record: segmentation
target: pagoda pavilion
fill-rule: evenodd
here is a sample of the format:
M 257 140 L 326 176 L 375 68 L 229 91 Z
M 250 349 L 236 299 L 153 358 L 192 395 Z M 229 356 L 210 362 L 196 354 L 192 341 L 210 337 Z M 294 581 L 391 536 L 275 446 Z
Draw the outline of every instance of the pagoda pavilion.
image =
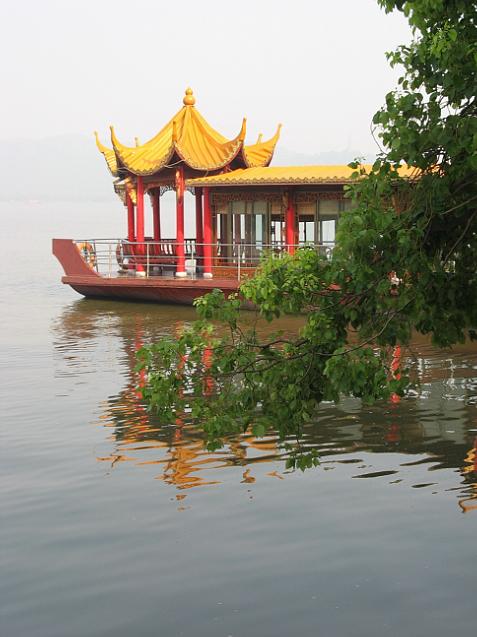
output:
M 174 253 L 176 265 L 175 275 L 180 278 L 187 276 L 185 262 L 186 255 L 184 229 L 184 195 L 187 180 L 227 173 L 237 169 L 262 168 L 270 164 L 280 133 L 280 125 L 273 137 L 263 142 L 260 136 L 256 144 L 245 145 L 246 121 L 244 117 L 237 137 L 228 139 L 215 130 L 204 118 L 195 106 L 195 98 L 192 90 L 188 88 L 183 99 L 183 106 L 155 136 L 144 144 L 139 144 L 136 137 L 136 146 L 128 147 L 120 142 L 111 125 L 111 149 L 103 145 L 95 132 L 97 146 L 102 154 L 113 177 L 115 190 L 127 208 L 128 227 L 127 240 L 137 245 L 137 250 L 144 250 L 145 237 L 144 208 L 144 197 L 147 193 L 151 200 L 153 220 L 153 242 L 161 242 L 160 196 L 167 190 L 174 190 L 176 194 L 176 235 L 174 243 Z M 193 189 L 195 197 L 197 256 L 203 260 L 203 276 L 211 279 L 214 236 L 209 190 L 196 185 Z M 135 267 L 136 274 L 145 275 L 144 265 L 139 261 Z

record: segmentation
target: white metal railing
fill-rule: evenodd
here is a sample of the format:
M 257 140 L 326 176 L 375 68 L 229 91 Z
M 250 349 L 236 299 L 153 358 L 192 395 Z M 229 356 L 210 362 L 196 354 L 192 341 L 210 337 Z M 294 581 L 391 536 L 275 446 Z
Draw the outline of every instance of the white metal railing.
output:
M 158 241 L 132 242 L 124 239 L 87 239 L 74 241 L 84 260 L 101 275 L 106 277 L 131 276 L 160 277 L 173 278 L 177 275 L 178 265 L 182 271 L 181 275 L 194 279 L 212 274 L 214 278 L 239 279 L 251 275 L 264 256 L 273 256 L 279 259 L 292 250 L 303 248 L 316 250 L 328 258 L 331 254 L 335 243 L 325 243 L 315 244 L 311 242 L 302 243 L 291 246 L 278 240 L 268 245 L 260 241 L 255 243 L 236 242 L 228 244 L 219 241 L 213 244 L 197 243 L 195 239 L 186 238 L 182 245 L 174 239 L 162 239 Z

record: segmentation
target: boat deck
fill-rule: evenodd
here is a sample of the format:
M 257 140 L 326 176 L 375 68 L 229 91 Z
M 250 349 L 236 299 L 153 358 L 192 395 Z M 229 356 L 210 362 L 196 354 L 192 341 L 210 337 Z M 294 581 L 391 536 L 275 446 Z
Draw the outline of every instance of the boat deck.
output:
M 202 247 L 191 240 L 186 241 L 183 259 L 183 271 L 179 277 L 176 270 L 179 259 L 177 245 L 170 241 L 133 243 L 122 240 L 91 239 L 87 240 L 53 239 L 53 253 L 61 264 L 65 273 L 62 282 L 69 285 L 79 293 L 88 297 L 115 298 L 171 303 L 190 304 L 197 298 L 218 287 L 226 293 L 236 292 L 244 279 L 253 275 L 262 257 L 271 253 L 279 258 L 286 253 L 281 245 L 253 245 L 237 244 L 225 245 L 215 244 L 213 258 L 207 272 L 202 253 Z M 311 249 L 330 250 L 328 246 L 310 246 Z

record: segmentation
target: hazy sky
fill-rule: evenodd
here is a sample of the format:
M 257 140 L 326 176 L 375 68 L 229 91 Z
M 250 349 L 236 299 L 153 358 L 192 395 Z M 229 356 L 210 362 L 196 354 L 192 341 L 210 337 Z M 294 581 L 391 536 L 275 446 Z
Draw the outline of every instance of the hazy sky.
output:
M 243 1 L 188 0 L 163 2 L 158 0 L 0 0 L 0 84 L 3 93 L 0 102 L 0 138 L 38 138 L 69 133 L 91 134 L 96 128 L 105 142 L 109 141 L 109 124 L 114 122 L 119 139 L 132 145 L 135 134 L 147 141 L 181 106 L 184 89 L 190 84 L 196 95 L 198 108 L 214 127 L 226 135 L 236 136 L 243 116 L 248 118 L 248 141 L 254 141 L 258 132 L 271 137 L 278 122 L 284 123 L 281 144 L 294 151 L 309 153 L 351 148 L 366 152 L 375 148 L 369 132 L 370 118 L 383 102 L 384 94 L 394 86 L 398 73 L 389 69 L 384 53 L 410 38 L 409 28 L 400 14 L 385 15 L 373 0 L 331 0 Z

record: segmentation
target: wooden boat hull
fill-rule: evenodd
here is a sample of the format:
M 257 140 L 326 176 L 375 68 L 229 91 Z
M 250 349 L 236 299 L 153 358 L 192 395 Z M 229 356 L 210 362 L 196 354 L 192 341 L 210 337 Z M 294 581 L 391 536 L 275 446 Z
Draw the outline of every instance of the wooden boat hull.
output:
M 57 257 L 66 275 L 61 278 L 63 283 L 69 285 L 80 294 L 87 297 L 128 300 L 147 301 L 169 304 L 191 305 L 195 299 L 217 288 L 229 294 L 238 291 L 239 281 L 230 279 L 184 279 L 161 277 L 136 277 L 126 276 L 106 277 L 100 276 L 92 266 L 85 262 L 75 244 L 71 239 L 53 239 L 53 254 Z
M 63 276 L 62 282 L 69 285 L 80 294 L 86 297 L 144 301 L 171 304 L 191 305 L 195 299 L 217 288 L 229 293 L 237 292 L 238 287 L 237 282 L 226 280 L 194 281 L 149 279 L 145 280 L 125 278 L 121 277 L 96 280 L 91 277 L 69 276 Z

